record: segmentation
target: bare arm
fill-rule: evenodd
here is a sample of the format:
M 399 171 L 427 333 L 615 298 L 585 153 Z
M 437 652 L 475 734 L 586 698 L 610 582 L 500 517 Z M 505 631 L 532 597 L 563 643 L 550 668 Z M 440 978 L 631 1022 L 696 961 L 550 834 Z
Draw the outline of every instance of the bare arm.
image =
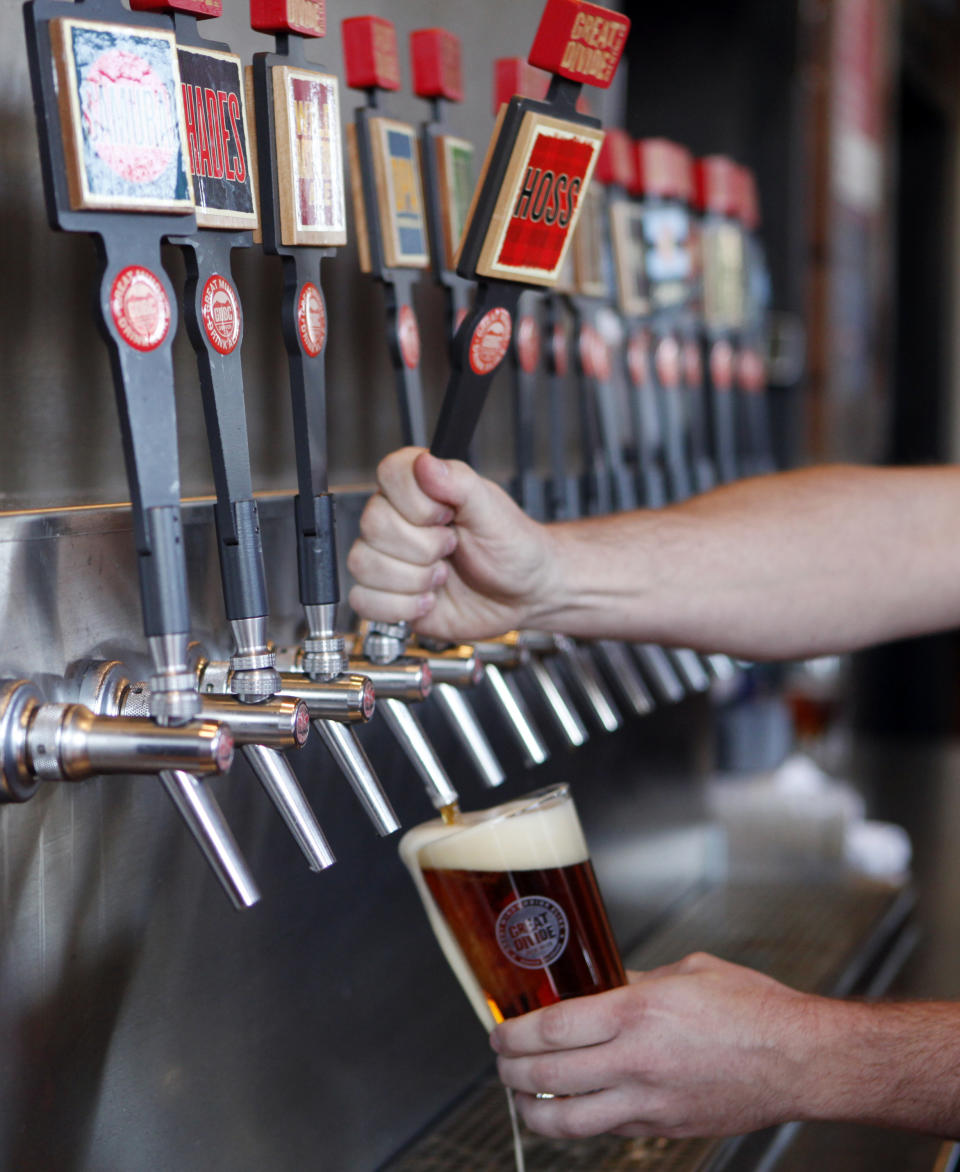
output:
M 823 467 L 741 482 L 666 509 L 546 526 L 530 521 L 502 491 L 458 462 L 440 461 L 406 448 L 380 464 L 381 491 L 370 503 L 348 563 L 358 582 L 350 598 L 359 613 L 375 618 L 410 618 L 423 633 L 453 638 L 481 637 L 519 626 L 539 627 L 587 637 L 607 635 L 729 652 L 751 658 L 785 658 L 854 649 L 878 641 L 946 628 L 960 622 L 960 470 Z
M 884 1125 L 956 1138 L 960 1133 L 960 1006 L 947 1003 L 857 1003 L 802 994 L 750 970 L 700 954 L 650 973 L 634 973 L 627 988 L 559 1004 L 501 1024 L 490 1035 L 503 1082 L 517 1090 L 520 1109 L 528 1126 L 544 1134 L 569 1138 L 611 1132 L 625 1135 L 700 1136 L 732 1135 L 791 1120 L 832 1120 Z M 575 1096 L 538 1102 L 536 1092 Z

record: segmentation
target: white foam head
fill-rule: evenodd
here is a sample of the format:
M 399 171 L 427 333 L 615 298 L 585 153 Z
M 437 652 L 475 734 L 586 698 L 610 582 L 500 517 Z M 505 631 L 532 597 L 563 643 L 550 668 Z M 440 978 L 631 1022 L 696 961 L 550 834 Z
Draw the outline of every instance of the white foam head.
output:
M 564 796 L 534 795 L 508 802 L 494 808 L 462 815 L 454 825 L 435 819 L 410 829 L 399 842 L 399 854 L 412 876 L 440 946 L 481 1021 L 489 1031 L 497 1022 L 458 944 L 431 895 L 422 876 L 422 869 L 456 869 L 493 871 L 542 869 L 573 865 L 588 860 L 589 854 L 572 799 L 564 790 Z

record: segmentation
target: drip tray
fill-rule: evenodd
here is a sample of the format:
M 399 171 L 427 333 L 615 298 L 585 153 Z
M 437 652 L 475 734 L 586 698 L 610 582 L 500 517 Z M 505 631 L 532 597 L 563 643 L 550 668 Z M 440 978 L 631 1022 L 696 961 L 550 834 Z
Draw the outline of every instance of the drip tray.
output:
M 898 952 L 893 947 L 914 903 L 910 889 L 871 882 L 815 883 L 762 883 L 719 885 L 692 898 L 624 958 L 629 969 L 649 969 L 678 960 L 692 951 L 707 951 L 728 960 L 756 968 L 796 988 L 828 994 L 875 992 L 893 976 L 893 966 L 884 966 L 884 959 Z M 581 1141 L 552 1141 L 523 1131 L 526 1172 L 712 1172 L 754 1167 L 782 1133 L 775 1129 L 749 1136 L 744 1141 L 700 1139 L 671 1140 L 604 1137 Z M 504 1088 L 494 1076 L 475 1088 L 432 1129 L 383 1169 L 387 1172 L 509 1172 L 514 1168 L 512 1137 Z

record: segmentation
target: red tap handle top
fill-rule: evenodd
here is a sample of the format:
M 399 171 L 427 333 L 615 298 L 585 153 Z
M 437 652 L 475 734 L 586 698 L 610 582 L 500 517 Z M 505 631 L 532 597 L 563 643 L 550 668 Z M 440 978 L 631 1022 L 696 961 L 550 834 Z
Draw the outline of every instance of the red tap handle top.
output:
M 745 228 L 752 233 L 757 231 L 760 225 L 760 210 L 755 176 L 752 170 L 741 165 L 738 169 L 740 187 L 739 194 L 740 218 Z
M 550 81 L 550 75 L 532 66 L 520 56 L 494 59 L 494 80 L 493 113 L 497 114 L 501 106 L 509 101 L 515 95 L 522 97 L 542 100 L 546 95 Z
M 630 27 L 630 19 L 620 13 L 582 0 L 547 0 L 528 59 L 532 65 L 575 82 L 606 88 L 610 85 L 622 54 Z
M 739 178 L 737 164 L 727 156 L 711 155 L 696 161 L 695 169 L 695 194 L 697 207 L 702 212 L 734 217 L 739 215 L 741 184 Z
M 620 128 L 613 128 L 606 131 L 598 160 L 594 178 L 600 183 L 618 186 L 632 192 L 636 185 L 637 154 L 633 140 L 627 132 Z
M 459 102 L 463 100 L 462 55 L 460 38 L 443 28 L 430 28 L 411 31 L 410 42 L 414 93 L 420 97 L 429 99 L 438 98 Z
M 138 11 L 173 13 L 184 13 L 194 15 L 201 19 L 222 16 L 223 0 L 130 0 L 131 10 Z
M 293 33 L 304 36 L 323 37 L 326 32 L 326 21 L 325 0 L 250 0 L 251 25 L 256 30 L 268 33 Z
M 400 90 L 400 69 L 395 26 L 387 19 L 375 16 L 359 16 L 345 19 L 341 23 L 343 53 L 347 85 L 352 88 L 369 90 L 376 89 L 395 91 Z
M 630 189 L 632 193 L 640 196 L 675 199 L 691 204 L 694 194 L 694 166 L 693 157 L 687 149 L 679 144 L 663 138 L 640 139 L 636 144 L 635 158 L 636 162 L 634 184 Z

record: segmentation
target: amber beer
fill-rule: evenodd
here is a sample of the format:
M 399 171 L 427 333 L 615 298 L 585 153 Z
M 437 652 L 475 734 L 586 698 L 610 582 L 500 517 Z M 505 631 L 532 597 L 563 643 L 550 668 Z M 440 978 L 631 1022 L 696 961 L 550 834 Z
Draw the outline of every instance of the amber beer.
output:
M 442 948 L 479 1015 L 489 1028 L 498 1021 L 568 998 L 604 991 L 625 983 L 623 967 L 613 938 L 580 824 L 567 786 L 558 786 L 489 810 L 462 816 L 457 824 L 447 827 L 437 820 L 415 828 L 401 842 L 401 853 L 413 875 Z

